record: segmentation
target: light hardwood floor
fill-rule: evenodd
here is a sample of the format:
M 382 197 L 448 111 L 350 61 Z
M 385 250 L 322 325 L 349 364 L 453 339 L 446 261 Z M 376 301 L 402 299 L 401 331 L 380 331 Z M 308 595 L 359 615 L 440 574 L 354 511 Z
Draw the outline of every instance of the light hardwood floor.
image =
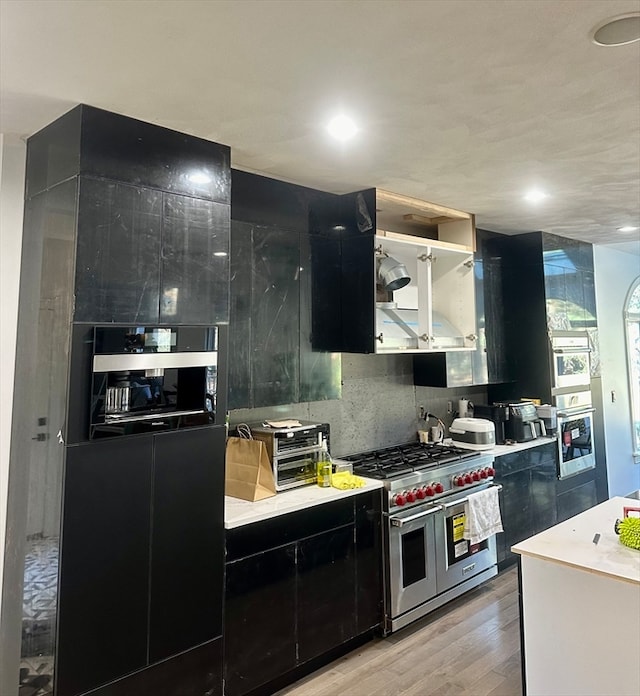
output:
M 378 638 L 279 692 L 277 696 L 521 696 L 519 617 L 517 586 L 517 571 L 514 567 L 438 610 L 386 638 Z

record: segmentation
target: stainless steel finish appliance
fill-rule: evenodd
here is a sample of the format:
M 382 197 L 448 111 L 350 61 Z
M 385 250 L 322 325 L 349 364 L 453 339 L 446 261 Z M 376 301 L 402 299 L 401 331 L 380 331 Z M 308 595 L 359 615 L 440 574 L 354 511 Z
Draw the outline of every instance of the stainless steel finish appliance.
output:
M 590 347 L 588 334 L 583 331 L 567 332 L 552 332 L 551 340 L 554 382 L 552 392 L 557 412 L 557 428 L 559 459 L 558 478 L 563 479 L 595 467 L 595 454 L 593 436 L 593 415 L 595 410 L 592 405 L 590 363 Z
M 262 424 L 249 425 L 253 437 L 265 443 L 273 469 L 276 491 L 282 491 L 297 487 L 315 483 L 317 478 L 316 467 L 319 455 L 322 451 L 324 446 L 329 447 L 329 425 L 303 421 L 299 421 L 300 425 L 292 427 L 272 427 Z
M 384 510 L 385 556 L 385 632 L 392 632 L 410 623 L 497 574 L 497 556 L 494 536 L 475 546 L 462 538 L 462 526 L 464 522 L 464 504 L 468 494 L 493 485 L 493 455 L 440 444 L 411 443 L 345 458 L 353 462 L 354 473 L 383 480 L 386 491 Z
M 509 410 L 508 405 L 500 404 L 487 405 L 481 404 L 474 404 L 473 413 L 473 417 L 489 420 L 493 422 L 495 427 L 495 440 L 496 444 L 505 444 L 506 440 L 506 423 L 509 419 Z
M 563 479 L 581 472 L 595 467 L 595 454 L 593 436 L 593 416 L 595 408 L 579 406 L 573 409 L 558 410 L 557 417 L 559 464 L 558 478 Z
M 90 415 L 90 438 L 97 438 L 151 432 L 202 425 L 214 422 L 216 407 L 218 348 L 218 329 L 214 327 L 164 327 L 98 326 L 93 329 L 92 392 Z
M 538 437 L 546 435 L 546 429 L 542 420 L 538 417 L 535 404 L 528 402 L 508 403 L 509 417 L 505 424 L 505 435 L 508 440 L 512 440 L 516 442 L 525 442 L 533 440 Z
M 588 333 L 579 331 L 573 332 L 554 332 L 551 337 L 552 359 L 554 382 L 554 394 L 568 388 L 574 389 L 580 386 L 585 386 L 589 388 L 591 376 L 590 371 L 590 349 Z

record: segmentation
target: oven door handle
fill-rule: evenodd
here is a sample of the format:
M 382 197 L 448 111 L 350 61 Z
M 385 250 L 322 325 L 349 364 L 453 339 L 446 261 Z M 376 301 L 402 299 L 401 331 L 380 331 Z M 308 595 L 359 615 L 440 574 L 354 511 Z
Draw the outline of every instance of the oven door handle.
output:
M 564 411 L 557 411 L 556 418 L 571 419 L 575 419 L 575 417 L 578 417 L 592 413 L 597 410 L 593 407 L 588 406 L 583 408 L 581 407 L 577 407 L 573 409 L 569 409 Z
M 437 505 L 427 510 L 404 518 L 394 517 L 390 517 L 390 522 L 392 526 L 401 527 L 405 524 L 427 516 L 436 512 L 442 511 L 445 507 L 441 505 Z
M 467 502 L 469 497 L 465 497 L 449 503 L 444 503 L 441 507 L 446 510 L 450 508 Z M 489 488 L 497 488 L 498 491 L 502 490 L 503 486 L 500 484 L 490 486 L 482 490 L 486 490 Z

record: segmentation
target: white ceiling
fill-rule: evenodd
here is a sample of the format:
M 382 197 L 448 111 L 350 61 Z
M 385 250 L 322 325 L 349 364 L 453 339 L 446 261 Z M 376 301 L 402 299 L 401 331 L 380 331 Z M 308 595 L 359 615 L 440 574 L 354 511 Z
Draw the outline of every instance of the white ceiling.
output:
M 540 229 L 640 254 L 640 234 L 618 234 L 615 228 L 640 222 L 640 42 L 606 49 L 590 42 L 589 31 L 605 18 L 640 10 L 640 0 L 161 0 L 0 0 L 0 130 L 29 136 L 78 103 L 83 102 L 231 145 L 233 166 L 336 193 L 374 186 L 475 213 L 479 227 L 509 233 Z M 347 146 L 331 143 L 323 128 L 336 110 L 348 111 L 360 124 L 360 132 Z M 551 195 L 538 206 L 523 201 L 523 193 L 535 185 Z

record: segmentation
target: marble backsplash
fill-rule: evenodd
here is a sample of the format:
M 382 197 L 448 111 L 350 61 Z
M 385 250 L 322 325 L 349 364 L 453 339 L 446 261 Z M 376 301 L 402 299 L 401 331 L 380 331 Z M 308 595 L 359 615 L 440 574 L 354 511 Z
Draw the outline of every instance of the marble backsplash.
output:
M 441 418 L 448 427 L 455 414 L 447 414 L 447 405 L 450 400 L 455 410 L 458 399 L 463 397 L 477 403 L 487 403 L 486 387 L 437 388 L 414 386 L 411 355 L 365 355 L 344 353 L 342 357 L 342 399 L 299 403 L 255 409 L 239 409 L 230 412 L 230 428 L 242 422 L 253 423 L 269 419 L 293 418 L 329 423 L 331 435 L 331 454 L 338 457 L 349 454 L 416 440 L 417 418 L 421 407 Z

